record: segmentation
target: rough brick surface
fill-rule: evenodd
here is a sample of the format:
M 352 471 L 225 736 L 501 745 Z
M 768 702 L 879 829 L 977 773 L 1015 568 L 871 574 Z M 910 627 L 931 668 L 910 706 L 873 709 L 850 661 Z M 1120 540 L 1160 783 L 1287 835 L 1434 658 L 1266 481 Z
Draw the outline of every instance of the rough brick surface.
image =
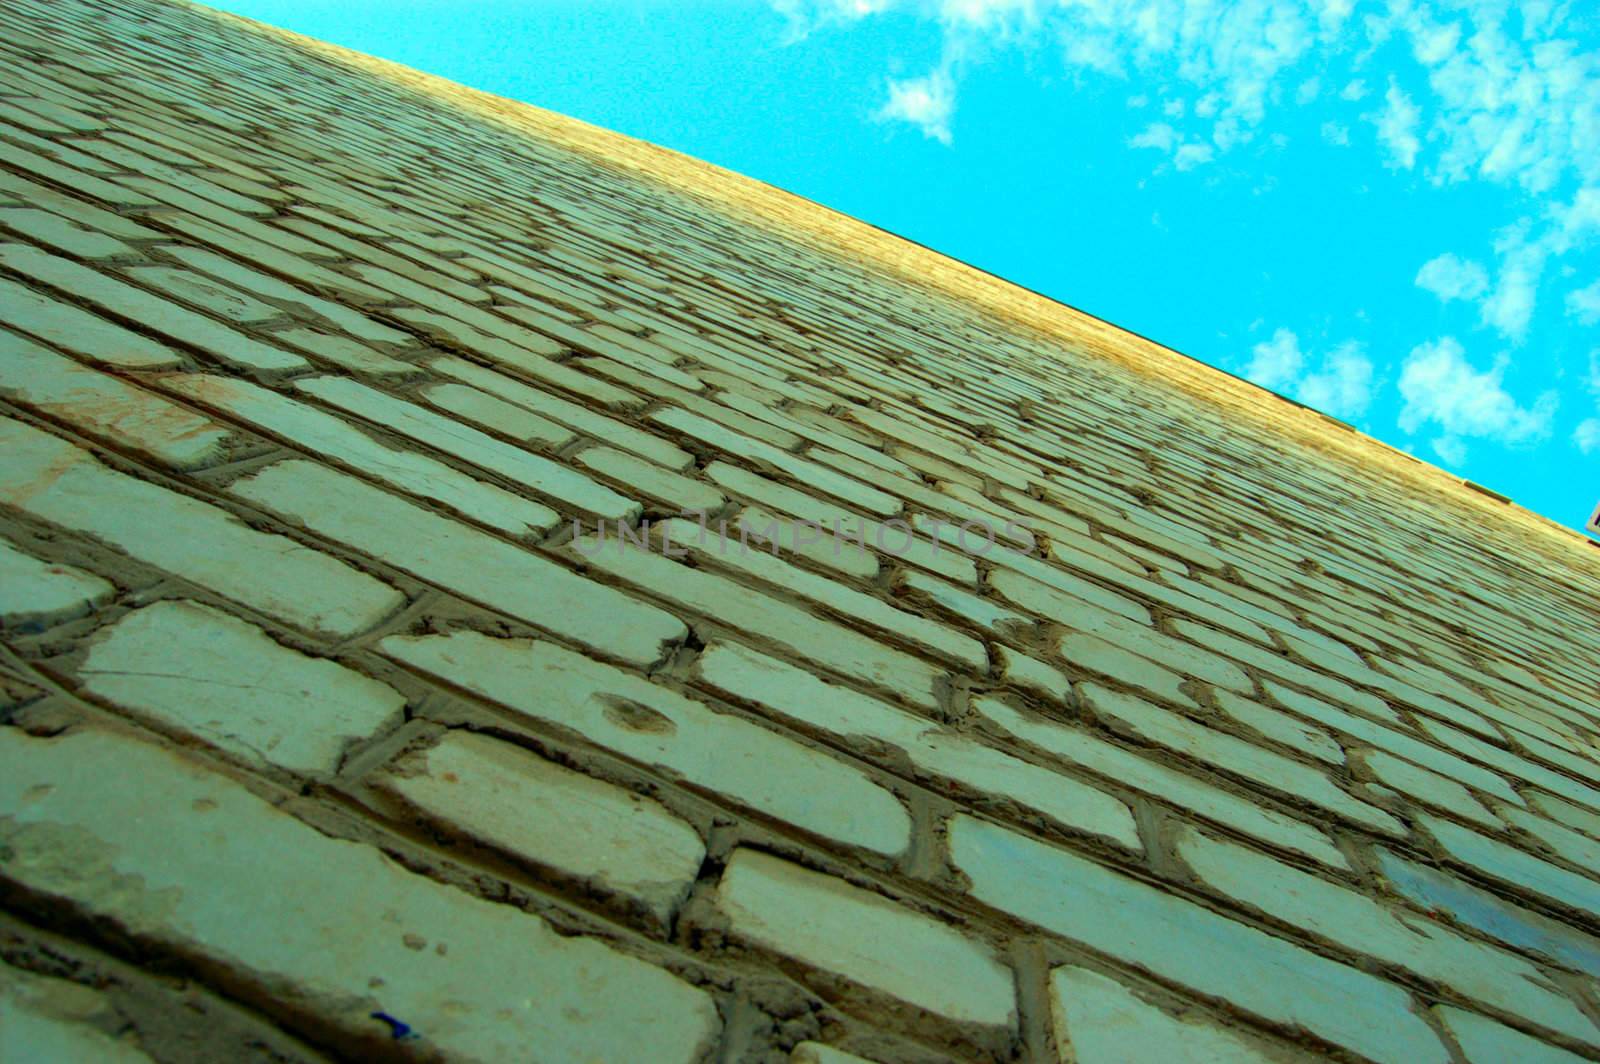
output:
M 1349 429 L 1098 321 L 759 183 L 557 116 L 175 0 L 8 0 L 0 20 L 0 1057 L 23 1059 L 678 1060 L 721 1064 L 1333 1059 L 1464 1064 L 1600 1059 L 1600 550 Z

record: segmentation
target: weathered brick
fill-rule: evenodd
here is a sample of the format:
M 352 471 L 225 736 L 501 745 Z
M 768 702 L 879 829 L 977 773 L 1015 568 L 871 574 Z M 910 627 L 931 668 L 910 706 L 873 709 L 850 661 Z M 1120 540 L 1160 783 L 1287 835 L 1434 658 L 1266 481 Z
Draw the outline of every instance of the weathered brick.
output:
M 1098 738 L 1084 730 L 1027 716 L 994 698 L 974 699 L 973 708 L 986 720 L 1014 736 L 1068 762 L 1227 827 L 1338 868 L 1348 868 L 1347 860 L 1324 834 L 1309 825 Z
M 420 498 L 434 500 L 487 525 L 518 536 L 547 531 L 559 523 L 559 515 L 550 508 L 471 477 L 428 456 L 384 444 L 344 420 L 248 381 L 213 375 L 194 374 L 162 378 L 162 388 L 228 414 L 318 456 L 333 459 Z
M 0 501 L 73 531 L 86 534 L 132 556 L 308 632 L 345 638 L 374 624 L 405 601 L 400 593 L 371 577 L 286 537 L 254 531 L 230 513 L 198 500 L 108 469 L 77 447 L 11 419 L 0 419 L 0 449 L 7 457 L 0 465 Z
M 1247 849 L 1211 838 L 1186 828 L 1177 837 L 1174 850 L 1204 882 L 1231 899 L 1350 949 L 1451 987 L 1465 995 L 1570 1036 L 1600 1044 L 1600 1032 L 1569 998 L 1552 989 L 1532 965 L 1508 953 L 1460 936 L 1442 927 L 1406 921 L 1366 896 L 1295 869 Z
M 641 512 L 640 504 L 608 489 L 564 465 L 492 437 L 435 412 L 342 376 L 324 376 L 296 380 L 296 389 L 404 436 L 490 471 L 583 512 L 614 520 L 630 521 Z
M 1286 713 L 1257 701 L 1254 696 L 1240 696 L 1224 690 L 1218 690 L 1212 693 L 1217 706 L 1229 717 L 1268 738 L 1332 765 L 1343 765 L 1346 759 L 1343 749 L 1336 741 L 1324 732 Z
M 1404 837 L 1407 828 L 1389 814 L 1357 799 L 1338 787 L 1324 772 L 1142 700 L 1087 683 L 1076 690 L 1097 716 L 1117 721 L 1138 736 L 1196 760 L 1201 764 L 1237 774 L 1269 789 L 1280 791 L 1376 831 Z
M 590 536 L 587 546 L 574 548 L 574 554 L 587 565 L 665 599 L 688 612 L 705 616 L 719 625 L 753 633 L 796 654 L 842 674 L 894 692 L 918 705 L 936 706 L 935 684 L 944 670 L 810 611 L 756 590 L 735 579 L 688 566 L 653 551 L 644 550 L 615 539 L 604 543 Z
M 705 850 L 699 835 L 685 823 L 654 801 L 558 765 L 508 743 L 468 732 L 451 732 L 431 747 L 409 753 L 377 781 L 429 819 L 490 847 L 578 878 L 591 888 L 633 899 L 665 925 L 696 879 Z
M 107 258 L 134 253 L 134 249 L 117 239 L 58 214 L 29 208 L 0 209 L 0 225 L 24 236 L 74 257 L 85 259 Z
M 0 393 L 40 412 L 67 422 L 75 429 L 182 471 L 200 467 L 223 456 L 232 437 L 222 426 L 150 392 L 61 356 L 9 331 L 0 329 Z
M 1449 856 L 1492 879 L 1513 885 L 1594 915 L 1600 915 L 1600 888 L 1594 880 L 1569 871 L 1482 834 L 1427 814 L 1418 814 L 1416 822 L 1435 838 Z
M 1538 1040 L 1481 1015 L 1447 1005 L 1436 1005 L 1432 1010 L 1461 1047 L 1467 1059 L 1474 1062 L 1515 1061 L 1519 1064 L 1579 1064 L 1584 1058 Z
M 415 375 L 418 371 L 415 366 L 394 358 L 343 335 L 321 332 L 310 328 L 296 327 L 274 331 L 273 336 L 278 343 L 289 346 L 318 360 L 356 373 L 380 377 L 399 377 Z
M 695 678 L 716 692 L 757 705 L 767 714 L 809 726 L 848 744 L 860 736 L 897 749 L 922 773 L 957 781 L 976 792 L 1007 798 L 1047 816 L 1066 827 L 1105 838 L 1136 851 L 1143 847 L 1131 812 L 1122 801 L 1091 786 L 984 745 L 943 726 L 848 689 L 826 683 L 803 670 L 732 643 L 712 643 L 695 663 Z
M 576 464 L 626 486 L 630 492 L 666 503 L 678 512 L 716 511 L 726 503 L 726 497 L 712 485 L 667 470 L 654 463 L 611 447 L 597 446 L 580 451 L 572 458 Z
M 292 1027 L 335 1035 L 357 1056 L 380 1051 L 391 1032 L 370 1014 L 381 1010 L 417 1028 L 438 1052 L 466 1059 L 513 1059 L 532 1045 L 563 1060 L 698 1060 L 719 1029 L 711 997 L 659 969 L 592 940 L 558 936 L 541 918 L 508 905 L 493 904 L 402 869 L 369 846 L 326 837 L 225 777 L 200 770 L 169 753 L 111 733 L 80 729 L 53 740 L 30 738 L 15 728 L 0 731 L 0 836 L 9 855 L 0 876 L 37 896 L 134 937 L 147 948 L 185 955 L 225 977 L 234 992 Z M 357 913 L 383 914 L 377 919 L 351 919 Z
M 560 727 L 643 764 L 667 767 L 695 785 L 822 836 L 888 854 L 897 854 L 909 844 L 910 818 L 896 798 L 852 767 L 748 721 L 720 712 L 628 673 L 544 642 L 490 638 L 471 631 L 436 637 L 391 636 L 381 642 L 384 654 L 476 693 L 526 717 Z
M 0 299 L 6 308 L 6 325 L 100 363 L 134 369 L 163 369 L 179 365 L 184 357 L 180 353 L 57 299 L 31 290 L 4 278 L 0 278 Z
M 83 984 L 27 972 L 0 962 L 0 1060 L 37 1062 L 95 1061 L 104 1064 L 150 1064 L 151 1058 L 141 1050 L 137 1034 L 130 1031 L 119 1037 L 117 1031 L 127 1025 L 104 993 Z
M 1181 689 L 1183 677 L 1149 659 L 1123 649 L 1118 645 L 1090 635 L 1071 633 L 1058 640 L 1058 648 L 1063 658 L 1079 668 L 1105 675 L 1141 691 L 1192 708 L 1198 708 L 1198 703 Z
M 1448 913 L 1459 925 L 1474 928 L 1510 945 L 1542 954 L 1569 968 L 1600 978 L 1600 939 L 1519 906 L 1446 872 L 1410 861 L 1387 849 L 1378 849 L 1378 867 L 1387 888 L 1424 910 Z
M 283 461 L 230 486 L 235 495 L 295 520 L 312 531 L 363 552 L 436 585 L 639 666 L 656 661 L 667 644 L 682 638 L 687 628 L 671 615 L 582 577 L 531 552 L 414 505 L 353 478 L 306 461 Z
M 1102 589 L 1090 590 L 1091 585 L 1064 588 L 1047 584 L 1008 567 L 1029 559 L 1014 557 L 999 560 L 987 577 L 989 586 L 1002 597 L 1050 622 L 1077 628 L 1088 615 L 1110 608 L 1117 609 L 1141 623 L 1150 623 L 1148 611 L 1130 600 L 1121 600 L 1119 605 Z M 1068 577 L 1061 577 L 1060 583 L 1073 583 Z M 1102 600 L 1098 603 L 1089 600 L 1084 594 Z M 1114 603 L 1107 608 L 1106 602 Z
M 1499 822 L 1472 794 L 1455 781 L 1380 751 L 1367 751 L 1360 759 L 1381 783 L 1426 805 L 1446 811 L 1494 830 L 1499 827 Z
M 296 355 L 261 342 L 149 292 L 143 291 L 95 270 L 24 245 L 0 244 L 0 264 L 91 304 L 115 316 L 125 318 L 237 367 L 266 371 L 287 371 L 302 368 L 307 364 Z
M 988 947 L 953 927 L 871 892 L 758 851 L 740 848 L 733 853 L 716 890 L 715 901 L 737 936 L 908 1003 L 955 1020 L 998 1027 L 1011 1027 L 1015 1013 L 1012 975 Z
M 282 311 L 243 293 L 226 284 L 190 270 L 161 266 L 139 266 L 127 270 L 125 275 L 142 285 L 153 288 L 177 300 L 188 303 L 212 314 L 240 324 L 261 324 L 282 316 Z
M 388 686 L 327 660 L 314 659 L 279 644 L 258 628 L 219 611 L 193 602 L 165 601 L 133 611 L 95 637 L 77 674 L 84 690 L 134 714 L 203 741 L 247 761 L 268 763 L 299 773 L 333 773 L 349 745 L 398 723 L 406 698 Z M 166 654 L 171 647 L 185 648 L 181 655 Z M 149 668 L 156 661 L 166 662 L 160 669 Z
M 575 432 L 527 410 L 466 385 L 454 383 L 441 383 L 426 386 L 419 393 L 420 397 L 431 406 L 517 441 L 541 445 L 552 450 L 559 450 L 577 439 Z
M 1204 995 L 1220 998 L 1231 1006 L 1270 1022 L 1297 1027 L 1377 1061 L 1411 1064 L 1427 1060 L 1441 1064 L 1450 1057 L 1433 1033 L 1410 1008 L 1409 995 L 1402 988 L 1321 956 L 1070 853 L 1015 834 L 997 826 L 962 816 L 952 822 L 949 835 L 953 862 L 971 881 L 977 900 Z
M 788 1064 L 873 1064 L 864 1058 L 837 1049 L 821 1043 L 807 1041 L 797 1044 L 789 1055 Z
M 1503 806 L 1497 811 L 1506 822 L 1534 837 L 1561 857 L 1578 867 L 1600 874 L 1600 842 L 1545 818 L 1515 807 Z
M 87 614 L 115 596 L 115 588 L 106 580 L 73 566 L 49 563 L 26 553 L 8 540 L 0 539 L 0 628 L 13 631 L 36 631 Z
M 1137 1060 L 1170 1062 L 1174 1064 L 1213 1064 L 1220 1061 L 1267 1064 L 1273 1061 L 1259 1046 L 1236 1033 L 1196 1015 L 1175 1016 L 1146 1001 L 1118 981 L 1092 970 L 1069 965 L 1053 969 L 1050 975 L 1050 1020 L 1060 1058 L 1079 1064 L 1117 1064 Z

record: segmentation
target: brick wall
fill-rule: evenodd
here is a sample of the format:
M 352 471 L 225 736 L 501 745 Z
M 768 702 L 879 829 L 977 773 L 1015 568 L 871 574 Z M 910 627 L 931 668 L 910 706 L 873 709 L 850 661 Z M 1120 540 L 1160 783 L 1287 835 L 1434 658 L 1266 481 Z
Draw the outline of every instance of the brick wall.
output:
M 174 1060 L 455 1059 L 565 1061 L 1559 1061 L 1600 1058 L 1600 555 L 1576 537 L 1294 404 L 789 195 L 670 153 L 288 34 L 159 0 L 11 0 L 0 16 L 0 1059 Z

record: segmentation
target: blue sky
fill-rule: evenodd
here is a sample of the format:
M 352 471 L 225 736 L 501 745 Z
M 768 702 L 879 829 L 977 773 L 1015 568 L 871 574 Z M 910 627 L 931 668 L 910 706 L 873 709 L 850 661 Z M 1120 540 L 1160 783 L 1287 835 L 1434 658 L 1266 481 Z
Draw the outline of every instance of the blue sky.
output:
M 1600 10 L 1577 3 L 1416 0 L 760 0 L 711 2 L 536 0 L 221 0 L 217 6 L 610 127 L 763 179 L 909 237 L 1315 406 L 1567 525 L 1580 526 L 1600 498 Z

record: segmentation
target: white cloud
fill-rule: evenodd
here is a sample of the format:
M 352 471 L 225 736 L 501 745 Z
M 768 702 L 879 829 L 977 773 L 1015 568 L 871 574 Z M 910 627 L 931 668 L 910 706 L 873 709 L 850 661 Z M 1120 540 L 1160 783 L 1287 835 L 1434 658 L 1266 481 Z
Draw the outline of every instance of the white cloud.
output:
M 1480 306 L 1480 319 L 1484 325 L 1492 327 L 1507 338 L 1520 343 L 1526 336 L 1536 304 L 1539 281 L 1551 251 L 1549 239 L 1525 240 L 1523 226 L 1516 226 L 1504 233 L 1495 246 L 1500 256 L 1494 289 Z
M 1191 143 L 1181 146 L 1174 154 L 1174 164 L 1178 170 L 1184 171 L 1211 161 L 1216 151 L 1211 145 Z
M 1421 146 L 1417 131 L 1421 115 L 1420 110 L 1392 78 L 1385 97 L 1386 107 L 1377 120 L 1377 132 L 1379 141 L 1387 150 L 1390 162 L 1394 165 L 1407 170 L 1413 169 Z
M 1574 445 L 1581 453 L 1586 455 L 1600 451 L 1600 417 L 1591 417 L 1579 423 L 1572 436 L 1572 441 Z
M 1336 416 L 1357 417 L 1365 413 L 1371 401 L 1375 368 L 1358 343 L 1346 342 L 1319 359 L 1309 358 L 1301 349 L 1297 335 L 1289 329 L 1278 328 L 1270 339 L 1255 345 L 1243 372 L 1248 379 L 1277 392 L 1291 395 L 1307 405 Z M 1307 372 L 1314 361 L 1316 368 Z
M 1450 252 L 1438 256 L 1423 265 L 1415 278 L 1416 285 L 1432 293 L 1443 302 L 1455 300 L 1475 300 L 1488 290 L 1489 284 L 1487 272 L 1481 265 L 1473 261 L 1463 260 Z
M 1567 314 L 1575 318 L 1583 325 L 1592 325 L 1600 321 L 1600 280 L 1568 293 L 1565 301 Z
M 1347 126 L 1331 121 L 1323 123 L 1320 128 L 1320 134 L 1325 141 L 1336 146 L 1348 146 L 1350 142 L 1349 130 Z
M 1468 450 L 1465 444 L 1459 437 L 1448 435 L 1435 438 L 1430 441 L 1430 447 L 1438 457 L 1448 465 L 1458 467 L 1464 465 L 1468 456 Z
M 876 114 L 879 121 L 905 121 L 918 127 L 925 136 L 947 145 L 953 142 L 949 123 L 955 108 L 955 89 L 953 77 L 946 71 L 939 70 L 922 77 L 902 80 L 890 79 L 888 83 L 888 99 Z
M 1358 102 L 1368 94 L 1368 90 L 1363 79 L 1354 79 L 1345 85 L 1339 94 L 1340 99 L 1349 102 Z
M 1425 425 L 1434 425 L 1446 436 L 1490 439 L 1505 444 L 1531 443 L 1548 437 L 1558 401 L 1555 391 L 1546 391 L 1530 406 L 1520 405 L 1502 384 L 1508 362 L 1503 357 L 1487 370 L 1479 370 L 1469 362 L 1461 345 L 1454 338 L 1446 337 L 1435 342 L 1418 345 L 1408 355 L 1401 368 L 1398 386 L 1403 402 L 1398 422 L 1402 430 L 1412 435 Z

